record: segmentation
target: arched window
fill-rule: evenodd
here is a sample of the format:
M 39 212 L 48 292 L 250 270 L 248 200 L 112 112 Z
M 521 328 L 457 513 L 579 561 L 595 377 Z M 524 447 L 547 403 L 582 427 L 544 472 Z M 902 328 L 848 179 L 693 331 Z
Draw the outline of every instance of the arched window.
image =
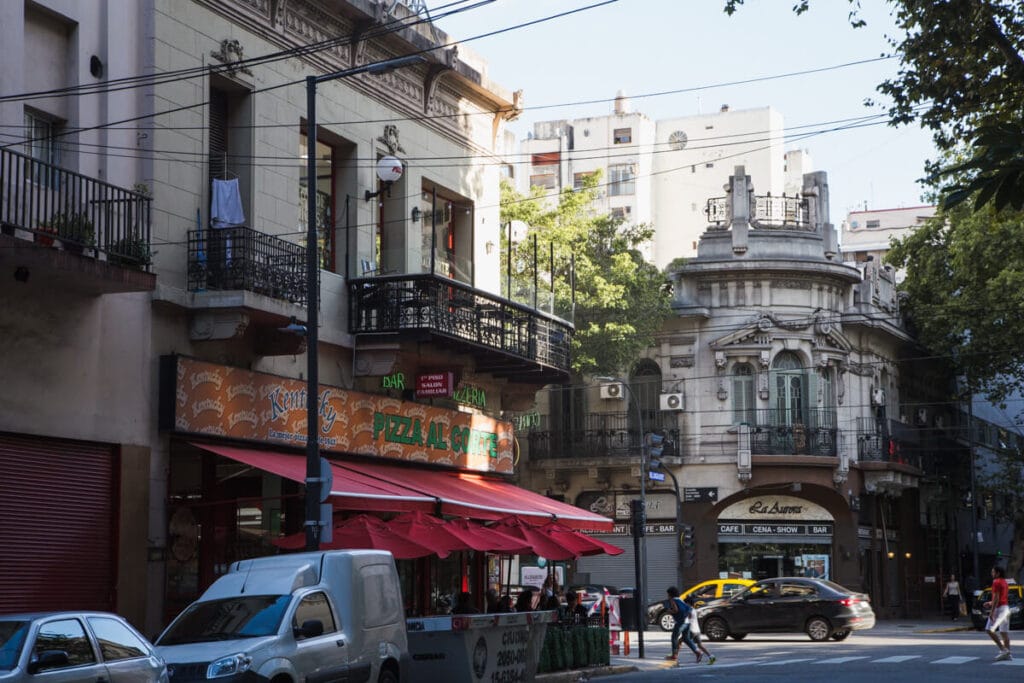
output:
M 754 369 L 749 363 L 737 363 L 732 369 L 732 388 L 733 424 L 740 424 L 744 423 L 750 425 L 755 424 L 754 406 Z
M 807 424 L 807 410 L 808 406 L 807 393 L 807 376 L 799 357 L 793 352 L 782 352 L 773 361 L 772 402 L 776 412 L 775 419 L 777 424 L 789 426 L 796 424 Z
M 645 359 L 637 363 L 633 369 L 630 379 L 630 388 L 636 401 L 643 420 L 642 431 L 650 431 L 656 428 L 659 424 L 660 395 L 662 386 L 662 377 L 660 367 L 653 360 Z M 641 425 L 636 425 L 632 406 L 630 406 L 630 431 L 641 432 Z

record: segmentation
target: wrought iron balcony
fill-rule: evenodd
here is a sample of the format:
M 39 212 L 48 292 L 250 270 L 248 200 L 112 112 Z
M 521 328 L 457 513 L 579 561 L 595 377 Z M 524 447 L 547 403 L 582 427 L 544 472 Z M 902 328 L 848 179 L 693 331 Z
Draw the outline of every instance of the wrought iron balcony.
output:
M 253 292 L 288 302 L 305 305 L 307 298 L 305 247 L 244 227 L 188 231 L 188 291 L 220 290 L 225 291 L 237 290 Z
M 151 223 L 151 199 L 145 194 L 121 188 L 99 180 L 46 163 L 10 149 L 1 149 L 0 154 L 0 228 L 3 234 L 32 241 L 41 246 L 59 247 L 63 250 L 119 265 L 148 270 L 151 259 L 150 227 Z
M 802 455 L 835 457 L 837 453 L 837 438 L 836 415 L 834 410 L 814 409 L 806 410 L 801 414 L 773 409 L 761 409 L 756 411 L 754 424 L 750 428 L 751 452 L 755 455 Z
M 921 429 L 895 420 L 877 420 L 873 418 L 859 418 L 858 422 L 857 445 L 859 461 L 888 463 L 904 465 L 921 469 L 922 465 Z
M 567 428 L 561 429 L 551 425 L 548 416 L 542 416 L 538 425 L 517 438 L 528 443 L 528 457 L 532 460 L 573 458 L 626 458 L 639 456 L 642 442 L 642 433 L 636 426 L 636 412 L 630 411 L 615 413 L 598 413 L 585 415 L 580 429 Z M 643 433 L 655 431 L 666 435 L 662 457 L 680 456 L 679 432 L 675 414 L 658 411 L 647 411 L 644 416 Z M 623 464 L 630 464 L 627 459 Z
M 441 276 L 426 274 L 407 274 L 360 278 L 349 281 L 350 332 L 355 335 L 402 335 L 419 334 L 434 335 L 450 340 L 474 353 L 479 371 L 507 377 L 513 380 L 546 383 L 568 378 L 572 324 L 553 316 Z

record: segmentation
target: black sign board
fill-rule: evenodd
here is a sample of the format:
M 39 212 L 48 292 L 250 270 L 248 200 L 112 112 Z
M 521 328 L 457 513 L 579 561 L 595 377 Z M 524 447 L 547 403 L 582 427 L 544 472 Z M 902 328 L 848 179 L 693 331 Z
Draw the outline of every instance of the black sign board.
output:
M 718 532 L 719 536 L 782 535 L 831 536 L 833 532 L 833 522 L 805 523 L 773 522 L 719 522 L 718 524 Z
M 714 503 L 718 501 L 718 487 L 684 487 L 683 492 L 683 502 L 705 502 Z

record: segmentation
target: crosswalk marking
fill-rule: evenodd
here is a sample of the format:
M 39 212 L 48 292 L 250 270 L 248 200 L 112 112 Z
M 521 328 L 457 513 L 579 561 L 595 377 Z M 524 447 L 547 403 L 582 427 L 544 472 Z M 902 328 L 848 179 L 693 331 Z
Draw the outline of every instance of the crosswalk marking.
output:
M 839 657 L 821 660 L 814 662 L 817 664 L 840 664 L 852 661 L 868 659 L 868 656 L 847 656 L 845 657 Z
M 874 660 L 873 659 L 873 663 L 900 663 L 920 658 L 920 655 L 906 655 L 904 656 L 895 656 Z
M 776 661 L 764 662 L 760 663 L 760 666 L 783 666 L 789 664 L 797 663 L 814 661 L 813 658 L 796 658 L 794 659 L 780 660 Z
M 961 664 L 978 659 L 978 657 L 958 656 L 951 656 L 930 662 L 933 664 Z

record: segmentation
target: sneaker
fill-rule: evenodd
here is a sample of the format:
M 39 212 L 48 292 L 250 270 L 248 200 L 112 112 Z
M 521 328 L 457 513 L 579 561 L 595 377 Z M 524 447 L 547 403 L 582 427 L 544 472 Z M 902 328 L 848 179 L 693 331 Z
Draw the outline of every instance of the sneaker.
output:
M 667 660 L 675 660 L 677 659 L 677 655 L 676 653 L 672 653 L 665 656 L 666 661 Z
M 716 662 L 717 658 L 715 655 L 710 655 L 708 661 L 708 665 L 712 665 Z
M 1003 650 L 995 657 L 995 661 L 1002 661 L 1011 660 L 1012 656 L 1009 651 Z

